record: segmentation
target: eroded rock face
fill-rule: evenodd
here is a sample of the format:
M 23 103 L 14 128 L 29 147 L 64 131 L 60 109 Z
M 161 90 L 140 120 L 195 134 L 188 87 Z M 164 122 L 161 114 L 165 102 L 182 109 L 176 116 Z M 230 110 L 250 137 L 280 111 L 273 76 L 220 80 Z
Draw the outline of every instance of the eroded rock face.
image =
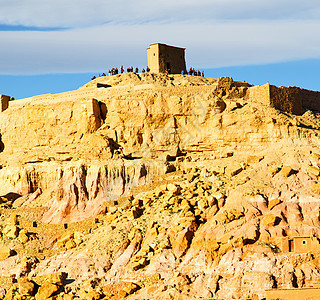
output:
M 253 89 L 245 83 L 236 83 L 230 78 L 213 79 L 178 75 L 173 76 L 150 74 L 125 74 L 98 78 L 76 91 L 54 95 L 45 95 L 13 102 L 1 113 L 0 126 L 2 143 L 0 178 L 1 236 L 0 292 L 20 296 L 34 294 L 39 299 L 55 295 L 57 299 L 118 297 L 132 299 L 191 299 L 195 297 L 228 299 L 265 297 L 265 290 L 276 287 L 284 288 L 311 287 L 320 280 L 318 254 L 320 233 L 318 172 L 320 165 L 319 139 L 316 133 L 320 126 L 317 114 L 310 111 L 297 115 L 284 114 L 262 100 L 261 89 Z M 254 95 L 261 97 L 255 102 Z M 19 291 L 19 282 L 24 285 Z

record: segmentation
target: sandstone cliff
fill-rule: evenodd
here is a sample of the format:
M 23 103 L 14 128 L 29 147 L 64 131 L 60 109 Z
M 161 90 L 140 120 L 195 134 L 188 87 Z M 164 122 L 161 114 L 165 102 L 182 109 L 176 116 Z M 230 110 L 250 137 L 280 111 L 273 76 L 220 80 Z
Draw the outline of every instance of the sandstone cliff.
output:
M 9 101 L 9 106 L 0 115 L 1 151 L 0 187 L 1 225 L 0 274 L 3 281 L 1 292 L 10 300 L 14 294 L 34 296 L 40 300 L 56 295 L 57 299 L 73 299 L 68 297 L 87 299 L 189 299 L 199 297 L 217 299 L 257 299 L 265 297 L 267 289 L 280 288 L 314 287 L 320 282 L 318 255 L 320 233 L 319 196 L 320 154 L 318 133 L 320 128 L 317 93 L 295 88 L 253 87 L 244 82 L 235 82 L 230 78 L 215 79 L 181 75 L 129 74 L 99 77 L 75 91 L 53 95 L 49 94 L 16 101 Z

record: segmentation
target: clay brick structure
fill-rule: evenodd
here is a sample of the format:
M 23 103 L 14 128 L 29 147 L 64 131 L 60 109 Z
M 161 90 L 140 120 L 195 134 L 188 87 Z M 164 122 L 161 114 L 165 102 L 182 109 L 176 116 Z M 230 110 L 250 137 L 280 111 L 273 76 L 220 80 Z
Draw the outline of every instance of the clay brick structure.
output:
M 303 112 L 301 97 L 298 89 L 289 87 L 278 87 L 271 85 L 268 83 L 261 86 L 254 86 L 249 88 L 248 93 L 248 100 L 257 101 L 263 104 L 273 107 L 282 111 L 298 115 L 301 115 Z
M 8 108 L 9 106 L 9 102 L 11 98 L 10 96 L 4 95 L 0 95 L 0 104 L 1 102 L 0 111 L 2 112 Z
M 273 107 L 281 111 L 297 115 L 302 115 L 305 109 L 320 111 L 320 92 L 312 91 L 295 87 L 278 87 L 271 85 L 268 83 L 261 86 L 254 86 L 249 88 L 247 94 L 247 100 L 252 101 L 256 101 L 265 105 Z
M 305 253 L 316 250 L 319 250 L 319 246 L 320 246 L 318 239 L 314 237 L 310 237 L 296 236 L 294 237 L 285 237 L 281 239 L 281 244 L 279 245 L 282 251 L 282 252 Z
M 149 48 L 147 49 L 148 65 L 152 73 L 164 73 L 166 72 L 174 74 L 179 74 L 183 71 L 186 71 L 185 54 L 185 48 L 181 48 L 164 44 L 158 43 L 154 43 L 156 44 L 151 44 Z

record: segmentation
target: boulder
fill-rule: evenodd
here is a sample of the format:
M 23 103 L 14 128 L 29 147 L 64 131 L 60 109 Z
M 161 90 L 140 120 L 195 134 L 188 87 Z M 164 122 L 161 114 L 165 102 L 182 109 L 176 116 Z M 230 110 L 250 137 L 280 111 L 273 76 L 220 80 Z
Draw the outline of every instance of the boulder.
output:
M 17 225 L 18 221 L 17 215 L 16 213 L 12 213 L 9 218 L 9 223 L 12 225 Z
M 176 237 L 172 243 L 172 250 L 174 254 L 176 257 L 180 257 L 185 254 L 190 245 L 196 229 L 195 224 L 191 224 L 183 230 L 178 233 Z
M 67 241 L 65 245 L 65 247 L 68 251 L 69 250 L 73 248 L 76 247 L 76 244 L 74 240 L 72 239 L 71 239 Z
M 58 239 L 57 244 L 58 247 L 65 246 L 65 245 L 69 240 L 73 239 L 74 235 L 74 233 L 70 232 L 68 232 L 64 234 Z
M 273 199 L 268 202 L 268 209 L 271 210 L 277 205 L 281 203 L 282 201 L 278 198 L 274 199 Z
M 17 226 L 13 225 L 7 225 L 3 230 L 3 234 L 7 236 L 9 238 L 13 239 L 17 237 L 18 236 L 19 228 Z
M 273 215 L 274 214 L 270 214 L 266 216 L 265 216 L 262 221 L 264 225 L 269 226 L 274 226 L 276 224 L 277 220 L 277 216 Z
M 294 173 L 294 171 L 291 167 L 287 166 L 286 166 L 282 167 L 282 168 L 280 172 L 280 175 L 283 177 L 288 177 Z
M 18 282 L 19 294 L 22 295 L 33 295 L 35 289 L 35 285 L 34 282 L 30 281 L 28 278 L 22 277 L 23 278 L 19 278 Z
M 2 246 L 0 249 L 0 261 L 4 260 L 8 258 L 12 255 L 13 251 L 8 247 L 6 246 Z
M 311 187 L 311 191 L 312 193 L 320 195 L 320 184 L 318 183 L 316 184 L 315 184 Z
M 67 277 L 67 273 L 65 272 L 54 272 L 56 273 L 51 273 L 34 277 L 32 279 L 35 283 L 41 286 L 46 283 L 51 283 L 59 286 L 62 285 L 63 285 L 64 281 Z
M 45 300 L 49 298 L 55 293 L 59 291 L 60 287 L 57 285 L 49 282 L 45 282 L 38 290 L 37 294 L 35 295 L 35 299 L 38 300 Z
M 23 230 L 20 230 L 18 237 L 19 241 L 24 244 L 25 243 L 27 243 L 29 239 L 28 234 L 27 236 L 28 231 L 25 229 L 21 229 Z
M 242 171 L 243 171 L 243 168 L 240 166 L 231 166 L 227 168 L 226 171 L 226 175 L 230 177 L 232 177 L 238 174 Z
M 319 176 L 320 174 L 320 169 L 318 167 L 310 166 L 308 168 L 308 172 L 313 175 L 315 176 Z

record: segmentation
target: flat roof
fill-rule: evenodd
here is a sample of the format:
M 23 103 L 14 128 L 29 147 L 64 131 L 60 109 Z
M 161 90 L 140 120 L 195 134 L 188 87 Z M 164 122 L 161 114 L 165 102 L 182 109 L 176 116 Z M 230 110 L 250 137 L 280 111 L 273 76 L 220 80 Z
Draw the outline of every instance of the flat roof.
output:
M 148 50 L 150 47 L 150 46 L 155 45 L 161 45 L 174 48 L 181 49 L 185 50 L 187 48 L 178 47 L 169 45 L 162 43 L 152 43 L 154 44 L 150 44 L 150 45 L 148 49 L 147 47 Z

